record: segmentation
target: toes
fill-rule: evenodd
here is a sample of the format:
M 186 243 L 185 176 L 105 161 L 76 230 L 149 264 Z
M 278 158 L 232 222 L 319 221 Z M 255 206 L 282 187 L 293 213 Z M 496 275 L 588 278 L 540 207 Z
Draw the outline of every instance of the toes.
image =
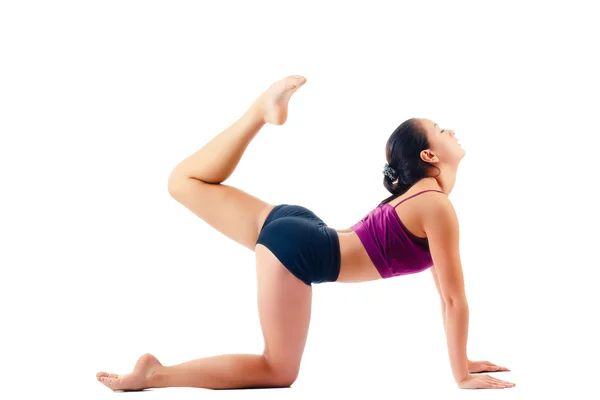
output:
M 302 76 L 298 75 L 294 75 L 292 80 L 290 80 L 286 86 L 286 89 L 290 90 L 291 89 L 296 89 L 303 85 L 305 82 L 306 84 L 306 78 Z
M 306 78 L 302 76 L 298 75 L 294 76 L 296 79 L 298 85 L 302 85 L 303 84 L 306 82 Z
M 119 375 L 117 374 L 110 374 L 106 372 L 98 372 L 96 375 L 97 378 L 103 377 L 114 378 L 119 378 Z
M 110 378 L 105 377 L 102 377 L 98 378 L 99 381 L 107 387 L 111 388 L 110 387 L 110 383 L 109 385 Z
M 121 385 L 120 384 L 120 379 L 119 379 L 112 377 L 103 377 L 99 378 L 99 379 L 101 383 L 102 383 L 109 388 L 113 390 L 119 390 Z

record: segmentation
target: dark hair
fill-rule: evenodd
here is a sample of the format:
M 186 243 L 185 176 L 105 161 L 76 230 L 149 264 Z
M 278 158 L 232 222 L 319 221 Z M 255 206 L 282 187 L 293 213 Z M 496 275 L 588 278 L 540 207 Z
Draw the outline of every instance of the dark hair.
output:
M 424 161 L 420 157 L 420 152 L 431 147 L 423 128 L 419 123 L 418 118 L 412 118 L 405 121 L 396 128 L 389 138 L 386 145 L 386 157 L 388 166 L 384 167 L 384 186 L 392 195 L 381 202 L 380 205 L 388 202 L 402 195 L 418 181 L 429 176 L 428 173 L 432 165 Z

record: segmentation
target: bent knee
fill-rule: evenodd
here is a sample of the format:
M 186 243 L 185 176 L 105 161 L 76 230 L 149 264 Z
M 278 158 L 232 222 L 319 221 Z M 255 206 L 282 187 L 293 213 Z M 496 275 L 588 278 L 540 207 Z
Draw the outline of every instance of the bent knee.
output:
M 182 193 L 186 192 L 190 184 L 190 178 L 186 176 L 176 172 L 172 172 L 169 176 L 167 186 L 168 193 L 174 198 L 177 199 Z
M 278 372 L 280 373 L 275 373 L 274 378 L 273 376 L 274 386 L 281 387 L 290 387 L 296 380 L 298 376 L 298 373 L 286 372 Z
M 273 386 L 282 387 L 289 387 L 296 381 L 299 374 L 299 366 L 291 365 L 284 365 L 272 363 L 267 361 L 270 371 Z

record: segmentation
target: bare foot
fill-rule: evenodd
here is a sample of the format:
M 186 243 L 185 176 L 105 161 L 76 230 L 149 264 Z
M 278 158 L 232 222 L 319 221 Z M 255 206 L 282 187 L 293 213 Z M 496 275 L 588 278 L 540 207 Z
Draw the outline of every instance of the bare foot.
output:
M 102 383 L 109 388 L 113 390 L 140 390 L 151 387 L 150 382 L 157 369 L 162 366 L 158 359 L 151 354 L 147 353 L 139 358 L 134 367 L 133 372 L 125 375 L 111 374 L 104 372 L 98 372 L 96 376 L 98 381 Z
M 288 108 L 288 104 L 291 97 L 296 91 L 300 87 L 307 81 L 305 77 L 298 75 L 293 75 L 282 79 L 271 85 L 265 92 L 261 94 L 253 104 L 256 108 L 262 117 L 264 122 L 276 125 L 282 125 L 287 120 Z

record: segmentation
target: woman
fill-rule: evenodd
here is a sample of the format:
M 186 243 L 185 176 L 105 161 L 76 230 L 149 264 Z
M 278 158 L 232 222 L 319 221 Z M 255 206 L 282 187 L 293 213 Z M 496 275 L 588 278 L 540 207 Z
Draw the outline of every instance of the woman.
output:
M 291 386 L 297 377 L 308 332 L 311 311 L 312 283 L 329 282 L 360 282 L 431 270 L 440 297 L 453 375 L 459 388 L 506 388 L 515 384 L 485 375 L 471 375 L 477 372 L 509 370 L 486 361 L 473 362 L 467 359 L 466 344 L 468 325 L 468 309 L 459 254 L 457 217 L 447 196 L 453 187 L 459 162 L 465 153 L 450 130 L 444 130 L 428 119 L 410 119 L 401 124 L 388 140 L 386 151 L 388 163 L 384 169 L 384 186 L 393 194 L 349 229 L 333 230 L 311 211 L 301 206 L 284 204 L 272 205 L 234 187 L 222 184 L 233 172 L 250 142 L 265 124 L 281 125 L 287 120 L 288 104 L 291 97 L 307 80 L 301 76 L 290 76 L 275 83 L 259 96 L 240 119 L 174 168 L 169 178 L 168 189 L 172 197 L 223 234 L 254 251 L 256 260 L 259 316 L 264 340 L 264 354 L 228 354 L 198 359 L 173 366 L 164 366 L 151 354 L 141 355 L 131 374 L 121 375 L 99 372 L 96 379 L 114 390 L 135 390 L 154 387 L 242 388 Z

